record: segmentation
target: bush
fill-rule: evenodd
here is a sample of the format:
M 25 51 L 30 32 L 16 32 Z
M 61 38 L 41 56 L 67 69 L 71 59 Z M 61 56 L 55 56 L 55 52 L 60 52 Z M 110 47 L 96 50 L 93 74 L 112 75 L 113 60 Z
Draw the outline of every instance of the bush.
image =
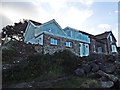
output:
M 74 55 L 74 54 L 69 51 L 64 50 L 66 51 L 56 53 L 53 55 L 45 54 L 47 55 L 37 54 L 29 55 L 27 60 L 28 62 L 28 63 L 24 65 L 24 64 L 22 65 L 20 64 L 15 67 L 8 70 L 3 70 L 3 83 L 12 82 L 18 82 L 25 81 L 37 78 L 38 77 L 42 77 L 42 79 L 44 79 L 43 76 L 47 76 L 48 79 L 52 78 L 56 78 L 62 75 L 64 75 L 73 74 L 75 67 L 76 69 L 78 57 Z
M 3 62 L 12 63 L 10 62 L 14 61 L 14 56 L 15 58 L 18 54 L 18 52 L 14 49 L 10 48 L 12 49 L 3 49 L 2 52 L 2 60 Z

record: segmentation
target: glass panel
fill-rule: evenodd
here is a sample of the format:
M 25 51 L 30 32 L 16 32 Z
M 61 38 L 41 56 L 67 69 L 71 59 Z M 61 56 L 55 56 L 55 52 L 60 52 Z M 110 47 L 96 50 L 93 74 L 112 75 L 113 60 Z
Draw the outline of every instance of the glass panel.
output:
M 112 45 L 112 52 L 117 52 L 117 50 L 115 45 Z
M 102 53 L 102 47 L 98 47 L 98 53 Z
M 57 40 L 52 38 L 50 40 L 50 44 L 57 45 Z
M 71 42 L 67 42 L 64 44 L 68 47 L 72 47 L 72 43 Z

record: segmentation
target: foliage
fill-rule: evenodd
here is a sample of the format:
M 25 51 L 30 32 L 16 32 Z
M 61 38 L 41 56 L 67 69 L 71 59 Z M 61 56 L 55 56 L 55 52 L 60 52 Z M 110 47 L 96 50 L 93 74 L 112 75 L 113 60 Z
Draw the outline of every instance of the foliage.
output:
M 68 51 L 64 50 L 66 51 L 56 53 L 53 55 L 45 54 L 47 55 L 39 54 L 33 54 L 28 56 L 27 61 L 29 63 L 25 64 L 19 64 L 17 65 L 13 68 L 7 70 L 3 70 L 3 81 L 4 85 L 6 83 L 13 83 L 17 82 L 28 81 L 32 79 L 34 79 L 38 77 L 41 77 L 40 80 L 56 78 L 60 76 L 68 75 L 73 74 L 74 70 L 75 69 L 77 65 L 77 61 L 78 57 L 77 57 L 72 53 L 69 51 Z
M 59 82 L 52 86 L 55 88 L 98 88 L 99 86 L 99 84 L 96 80 L 87 78 L 83 78 L 75 76 L 71 76 L 71 78 L 70 79 Z
M 3 49 L 2 52 L 2 60 L 4 64 L 4 62 L 11 63 L 13 60 L 14 62 L 14 57 L 18 55 L 18 52 L 14 49 Z
M 24 34 L 26 26 L 27 27 L 27 20 L 24 20 L 23 22 L 20 21 L 19 23 L 14 23 L 13 27 L 12 25 L 8 25 L 5 27 L 2 28 L 2 38 L 4 42 L 5 38 L 10 38 L 12 40 L 12 39 L 14 40 L 14 39 L 17 40 L 18 37 L 18 41 L 20 41 L 23 40 L 23 34 Z M 5 43 L 3 42 L 3 43 Z

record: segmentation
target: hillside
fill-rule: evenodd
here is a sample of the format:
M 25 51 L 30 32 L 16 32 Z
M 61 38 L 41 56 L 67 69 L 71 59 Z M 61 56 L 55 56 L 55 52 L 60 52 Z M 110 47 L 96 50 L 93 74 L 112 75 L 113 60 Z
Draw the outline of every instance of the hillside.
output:
M 2 65 L 3 69 L 2 74 L 2 78 L 3 88 L 42 88 L 61 88 L 59 87 L 66 88 L 102 88 L 120 88 L 120 60 L 119 56 L 111 56 L 100 54 L 94 54 L 88 57 L 84 57 L 82 58 L 75 55 L 71 52 L 67 50 L 57 52 L 52 55 L 46 54 L 41 54 L 36 52 L 34 47 L 36 45 L 26 44 L 22 42 L 15 41 L 11 41 L 2 47 Z

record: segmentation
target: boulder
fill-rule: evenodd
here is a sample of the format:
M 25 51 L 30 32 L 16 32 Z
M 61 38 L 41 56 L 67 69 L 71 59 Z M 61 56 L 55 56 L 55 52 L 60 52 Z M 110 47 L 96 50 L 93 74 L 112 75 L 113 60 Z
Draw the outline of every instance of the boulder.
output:
M 106 76 L 107 74 L 104 72 L 100 70 L 96 73 L 102 76 Z
M 116 60 L 115 56 L 111 55 L 108 57 L 108 61 L 113 62 Z
M 108 78 L 113 81 L 116 82 L 118 81 L 118 77 L 117 77 L 114 75 L 107 74 Z
M 106 77 L 112 81 L 114 82 L 118 81 L 118 77 L 114 76 L 116 75 L 108 74 L 100 70 L 97 72 L 97 73 L 102 76 Z
M 91 72 L 92 73 L 87 74 L 87 77 L 90 78 L 97 79 L 102 77 L 99 75 L 99 74 Z
M 85 74 L 84 69 L 79 68 L 75 70 L 76 75 L 80 76 L 84 76 Z
M 101 88 L 110 88 L 114 86 L 114 83 L 111 81 L 101 81 L 100 84 L 101 84 Z
M 92 68 L 92 72 L 97 72 L 99 70 L 99 66 L 96 64 L 94 62 L 91 66 Z
M 114 72 L 116 68 L 117 67 L 113 64 L 103 64 L 105 65 L 101 64 L 99 65 L 101 70 L 104 71 L 104 72 L 109 74 L 114 73 Z
M 107 81 L 110 80 L 106 77 L 104 76 L 100 76 L 102 77 L 98 80 L 103 81 Z
M 116 68 L 120 69 L 120 61 L 116 61 L 114 62 L 116 67 Z
M 91 66 L 87 64 L 83 64 L 82 67 L 83 68 L 85 73 L 88 74 L 91 70 Z
M 116 69 L 115 72 L 116 75 L 120 76 L 120 69 Z

